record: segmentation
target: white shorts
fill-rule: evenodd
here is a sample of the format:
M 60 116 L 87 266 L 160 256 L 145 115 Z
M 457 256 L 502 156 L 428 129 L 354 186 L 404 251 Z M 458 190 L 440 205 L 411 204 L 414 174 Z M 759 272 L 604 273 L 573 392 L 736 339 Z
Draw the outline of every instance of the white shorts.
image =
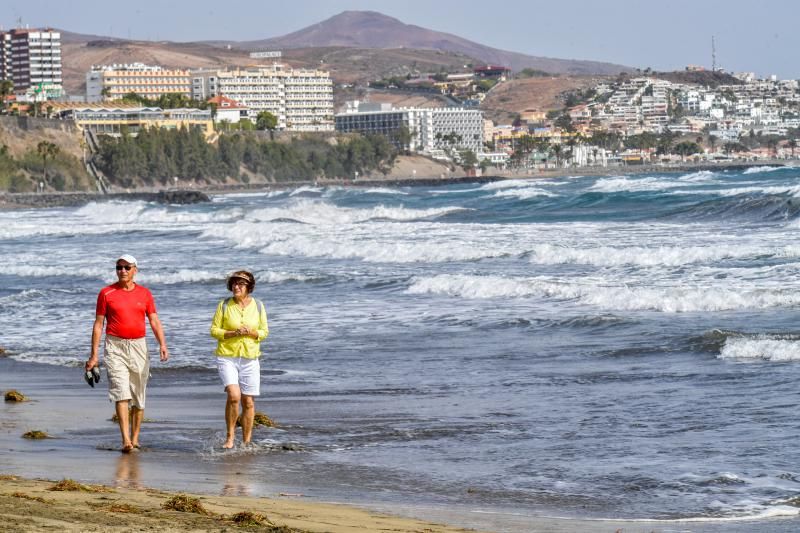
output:
M 109 383 L 109 399 L 113 402 L 130 401 L 132 406 L 139 409 L 145 409 L 146 388 L 150 372 L 146 341 L 144 337 L 137 339 L 127 339 L 106 335 L 104 357 Z
M 231 385 L 239 385 L 241 394 L 249 396 L 260 396 L 260 364 L 259 359 L 251 359 L 239 357 L 229 357 L 217 356 L 217 366 L 219 374 L 225 388 Z

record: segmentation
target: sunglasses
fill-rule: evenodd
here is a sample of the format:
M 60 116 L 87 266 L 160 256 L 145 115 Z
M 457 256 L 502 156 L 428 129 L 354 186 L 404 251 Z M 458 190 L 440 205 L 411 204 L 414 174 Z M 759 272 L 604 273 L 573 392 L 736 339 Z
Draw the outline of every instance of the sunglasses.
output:
M 133 267 L 132 265 L 116 265 L 116 270 L 119 271 L 123 270 L 124 269 L 126 271 L 130 271 Z

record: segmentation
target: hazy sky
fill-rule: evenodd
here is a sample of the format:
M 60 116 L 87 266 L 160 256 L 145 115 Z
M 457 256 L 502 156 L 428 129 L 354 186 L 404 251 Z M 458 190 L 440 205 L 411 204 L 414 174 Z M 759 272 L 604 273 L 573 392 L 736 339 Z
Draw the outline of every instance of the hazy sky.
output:
M 751 71 L 761 76 L 776 74 L 781 78 L 800 78 L 800 0 L 547 0 L 506 0 L 502 2 L 467 0 L 404 0 L 382 1 L 350 0 L 297 0 L 291 1 L 257 0 L 2 0 L 0 23 L 5 30 L 18 26 L 18 20 L 31 27 L 50 26 L 74 32 L 135 39 L 184 41 L 203 40 L 253 40 L 285 35 L 347 10 L 373 10 L 422 27 L 450 33 L 497 48 L 539 56 L 606 61 L 636 67 L 663 70 L 683 69 L 688 63 L 711 67 L 711 41 L 715 36 L 717 65 L 730 71 Z

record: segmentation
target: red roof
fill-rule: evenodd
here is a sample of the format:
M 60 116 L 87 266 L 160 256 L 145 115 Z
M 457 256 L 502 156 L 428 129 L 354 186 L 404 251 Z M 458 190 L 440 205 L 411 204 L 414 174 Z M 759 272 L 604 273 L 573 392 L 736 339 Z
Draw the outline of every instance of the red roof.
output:
M 245 109 L 248 107 L 240 105 L 240 104 L 234 100 L 221 95 L 208 98 L 208 103 L 215 104 L 218 109 Z

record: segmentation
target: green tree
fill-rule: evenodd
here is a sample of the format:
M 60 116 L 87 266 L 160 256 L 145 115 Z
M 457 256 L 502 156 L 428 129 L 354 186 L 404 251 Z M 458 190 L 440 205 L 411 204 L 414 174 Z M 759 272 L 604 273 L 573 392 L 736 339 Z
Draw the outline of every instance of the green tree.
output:
M 48 185 L 47 170 L 47 160 L 55 157 L 59 153 L 60 149 L 56 144 L 48 141 L 40 141 L 37 145 L 37 153 L 42 157 L 43 165 L 43 182 Z
M 468 171 L 475 168 L 478 164 L 478 159 L 475 153 L 471 150 L 464 150 L 460 152 L 461 166 L 464 171 Z
M 278 125 L 278 121 L 277 117 L 273 114 L 267 111 L 262 111 L 257 114 L 256 125 L 257 130 L 268 130 L 270 133 L 270 139 L 274 139 L 274 132 Z
M 792 138 L 787 141 L 787 146 L 790 148 L 791 152 L 791 157 L 794 158 L 796 149 L 798 144 L 796 139 Z
M 0 109 L 5 110 L 6 106 L 6 98 L 13 93 L 13 82 L 9 80 L 0 80 Z
M 702 148 L 695 142 L 688 141 L 684 141 L 675 145 L 673 149 L 672 148 L 673 153 L 680 155 L 684 158 L 687 156 L 702 152 Z

